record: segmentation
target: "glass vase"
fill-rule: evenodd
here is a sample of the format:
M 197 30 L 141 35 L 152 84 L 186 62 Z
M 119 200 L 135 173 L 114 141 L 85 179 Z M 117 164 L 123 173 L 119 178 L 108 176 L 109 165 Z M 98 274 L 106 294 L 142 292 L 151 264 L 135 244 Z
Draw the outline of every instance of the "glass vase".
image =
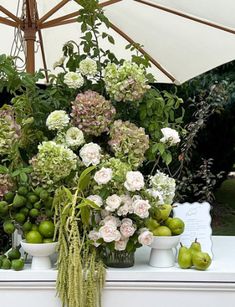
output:
M 129 253 L 125 251 L 114 251 L 106 250 L 104 254 L 103 262 L 109 267 L 118 268 L 126 268 L 134 266 L 134 252 Z

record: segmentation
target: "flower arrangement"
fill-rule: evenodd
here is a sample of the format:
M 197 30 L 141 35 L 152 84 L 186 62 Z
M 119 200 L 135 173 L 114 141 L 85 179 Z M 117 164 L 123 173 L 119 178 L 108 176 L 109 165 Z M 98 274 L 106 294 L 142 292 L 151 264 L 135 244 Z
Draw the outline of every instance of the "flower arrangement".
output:
M 57 290 L 64 306 L 71 307 L 95 307 L 105 278 L 105 257 L 112 252 L 125 252 L 130 254 L 143 245 L 150 245 L 156 233 L 155 229 L 164 225 L 169 217 L 176 187 L 174 179 L 159 171 L 149 174 L 144 171 L 144 163 L 153 144 L 151 137 L 139 123 L 125 118 L 119 109 L 130 106 L 137 109 L 151 90 L 150 83 L 152 77 L 147 73 L 148 61 L 143 56 L 135 57 L 129 61 L 119 60 L 109 51 L 105 51 L 99 48 L 97 35 L 101 21 L 109 24 L 96 0 L 87 5 L 87 1 L 82 2 L 83 9 L 79 17 L 84 35 L 81 44 L 85 50 L 74 51 L 75 46 L 71 42 L 65 45 L 63 57 L 53 65 L 62 71 L 56 76 L 51 74 L 51 82 L 43 94 L 38 88 L 30 89 L 31 84 L 21 88 L 22 93 L 13 99 L 13 105 L 7 109 L 0 109 L 0 154 L 2 161 L 0 168 L 0 216 L 5 222 L 5 231 L 10 235 L 17 227 L 27 241 L 32 242 L 32 231 L 37 234 L 35 243 L 58 240 L 58 269 Z M 158 146 L 163 145 L 167 148 L 177 146 L 180 140 L 179 132 L 168 127 L 161 127 L 159 131 Z M 42 225 L 45 221 L 50 223 L 50 235 L 45 236 Z M 107 37 L 112 43 L 112 38 L 103 32 L 103 38 Z M 90 22 L 87 21 L 91 15 L 96 17 Z

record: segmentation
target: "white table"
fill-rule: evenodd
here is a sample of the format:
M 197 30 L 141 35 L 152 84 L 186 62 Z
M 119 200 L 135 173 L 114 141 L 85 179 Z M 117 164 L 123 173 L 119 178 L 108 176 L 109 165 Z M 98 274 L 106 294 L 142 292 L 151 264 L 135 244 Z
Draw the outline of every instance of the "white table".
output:
M 143 248 L 138 251 L 136 257 L 136 265 L 128 269 L 109 269 L 107 273 L 106 284 L 103 297 L 103 307 L 183 307 L 187 306 L 192 307 L 235 307 L 235 236 L 229 237 L 224 237 L 218 236 L 213 238 L 213 245 L 214 258 L 211 266 L 207 271 L 183 270 L 177 267 L 165 269 L 153 268 L 147 265 L 150 248 Z M 0 307 L 57 307 L 61 306 L 59 300 L 55 296 L 55 290 L 56 270 L 40 271 L 33 271 L 26 269 L 20 272 L 0 270 Z

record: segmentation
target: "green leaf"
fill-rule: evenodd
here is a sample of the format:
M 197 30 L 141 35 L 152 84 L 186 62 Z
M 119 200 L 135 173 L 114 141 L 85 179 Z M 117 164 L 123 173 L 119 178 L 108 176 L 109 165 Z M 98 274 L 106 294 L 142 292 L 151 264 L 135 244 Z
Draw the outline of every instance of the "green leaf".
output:
M 20 180 L 22 183 L 26 183 L 28 180 L 28 176 L 24 173 L 20 173 Z
M 162 143 L 158 143 L 158 149 L 161 155 L 164 153 L 165 149 L 165 145 Z
M 85 206 L 86 207 L 82 207 L 80 208 L 81 212 L 81 215 L 82 223 L 87 226 L 89 225 L 90 219 L 90 211 L 89 207 Z
M 90 179 L 90 173 L 97 167 L 95 166 L 91 166 L 84 170 L 81 174 L 78 182 L 78 186 L 80 190 L 84 190 L 89 185 Z
M 0 165 L 0 172 L 1 174 L 5 174 L 9 173 L 9 172 L 8 168 L 2 165 Z

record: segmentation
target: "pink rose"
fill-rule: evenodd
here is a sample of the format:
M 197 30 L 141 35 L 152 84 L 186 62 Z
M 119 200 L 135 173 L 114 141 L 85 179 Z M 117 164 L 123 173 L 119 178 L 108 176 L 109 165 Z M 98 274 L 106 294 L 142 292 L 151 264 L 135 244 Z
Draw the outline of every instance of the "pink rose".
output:
M 115 241 L 119 241 L 121 237 L 121 235 L 120 233 L 114 225 L 110 224 L 106 224 L 100 228 L 99 232 L 101 239 L 102 237 L 104 241 L 108 243 Z
M 143 245 L 151 245 L 151 242 L 152 244 L 154 238 L 153 233 L 148 230 L 143 230 L 145 231 L 142 231 L 138 237 L 138 242 Z
M 150 205 L 148 200 L 138 199 L 134 201 L 133 204 L 134 213 L 140 217 L 143 218 L 147 218 L 149 215 L 149 211 L 148 211 L 151 206 Z
M 123 223 L 120 227 L 120 231 L 122 235 L 126 238 L 128 238 L 132 236 L 135 232 L 136 228 L 133 226 L 127 223 Z

